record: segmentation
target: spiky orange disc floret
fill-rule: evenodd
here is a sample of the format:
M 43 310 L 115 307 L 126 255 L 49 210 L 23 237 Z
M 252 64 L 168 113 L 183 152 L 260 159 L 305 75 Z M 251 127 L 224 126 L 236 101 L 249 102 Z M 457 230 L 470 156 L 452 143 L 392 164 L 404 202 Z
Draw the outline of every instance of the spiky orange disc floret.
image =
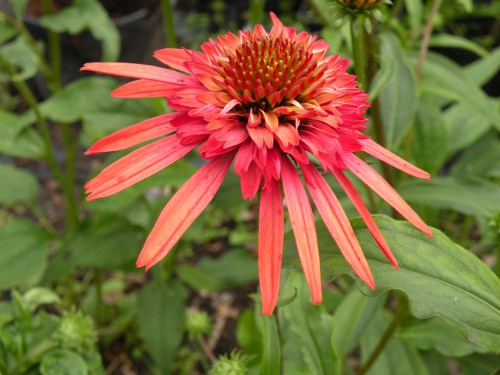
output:
M 312 211 L 305 188 L 293 162 L 301 168 L 307 188 L 327 227 L 347 260 L 362 280 L 374 289 L 374 282 L 366 260 L 345 214 L 333 192 L 310 161 L 312 155 L 325 171 L 331 171 L 358 210 L 384 254 L 397 268 L 397 263 L 356 190 L 342 171 L 349 169 L 418 228 L 431 236 L 432 232 L 380 175 L 352 153 L 361 150 L 416 177 L 429 178 L 428 174 L 386 150 L 361 133 L 366 127 L 364 113 L 369 104 L 365 93 L 356 87 L 355 77 L 346 73 L 348 61 L 336 56 L 325 56 L 329 45 L 304 32 L 297 34 L 295 29 L 284 27 L 275 15 L 271 14 L 274 26 L 268 34 L 260 24 L 252 31 L 241 31 L 237 37 L 230 33 L 202 45 L 203 53 L 181 49 L 165 49 L 154 52 L 156 58 L 177 71 L 151 66 L 120 63 L 88 63 L 82 69 L 138 79 L 113 91 L 112 96 L 125 98 L 164 97 L 176 112 L 159 116 L 121 130 L 100 140 L 89 149 L 88 154 L 124 149 L 145 141 L 160 138 L 113 163 L 87 184 L 88 200 L 104 197 L 122 190 L 167 166 L 198 146 L 201 158 L 211 160 L 186 182 L 167 204 L 146 242 L 137 262 L 138 266 L 149 268 L 162 259 L 214 196 L 234 160 L 234 172 L 240 177 L 243 197 L 252 199 L 261 189 L 259 236 L 259 275 L 264 313 L 271 314 L 278 298 L 284 225 L 282 188 L 285 197 L 301 263 L 315 303 L 321 301 L 321 284 L 318 247 Z

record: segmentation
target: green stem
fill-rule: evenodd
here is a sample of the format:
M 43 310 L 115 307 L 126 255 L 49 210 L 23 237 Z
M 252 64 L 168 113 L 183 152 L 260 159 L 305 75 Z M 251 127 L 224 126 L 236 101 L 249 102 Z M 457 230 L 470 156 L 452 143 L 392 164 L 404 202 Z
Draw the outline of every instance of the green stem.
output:
M 264 9 L 266 1 L 267 0 L 250 0 L 250 6 L 249 10 L 250 16 L 250 20 L 253 27 L 258 24 L 262 24 L 262 22 L 264 15 Z
M 48 38 L 49 50 L 51 69 L 52 70 L 51 91 L 54 92 L 58 91 L 61 87 L 61 55 L 60 38 L 60 34 L 47 28 Z M 44 14 L 55 14 L 55 8 L 52 0 L 41 0 L 42 5 Z
M 366 59 L 365 52 L 365 44 L 366 32 L 363 24 L 361 18 L 352 18 L 350 24 L 353 57 L 355 74 L 356 74 L 359 87 L 366 91 L 367 91 L 366 71 L 365 66 Z
M 276 306 L 274 313 L 272 314 L 274 318 L 276 323 L 278 339 L 280 347 L 283 348 L 283 341 L 282 334 L 280 326 L 280 321 L 279 316 L 280 308 Z M 284 360 L 282 350 L 280 350 L 279 355 L 279 362 L 280 374 L 278 375 L 283 375 L 284 364 Z
M 423 65 L 426 55 L 428 48 L 429 40 L 432 32 L 433 26 L 433 21 L 439 9 L 442 0 L 435 0 L 427 22 L 424 33 L 421 46 L 419 53 L 419 57 L 416 74 L 417 85 L 420 81 Z
M 173 15 L 173 8 L 170 0 L 161 0 L 161 4 L 164 24 L 165 31 L 165 35 L 168 47 L 173 48 L 177 48 L 177 41 L 174 22 Z
M 326 28 L 330 27 L 330 23 L 328 19 L 325 15 L 325 12 L 324 12 L 319 8 L 314 0 L 307 0 L 308 4 L 315 14 L 320 20 L 324 27 Z
M 368 359 L 362 366 L 356 374 L 357 375 L 362 375 L 366 373 L 371 367 L 385 348 L 389 342 L 398 326 L 403 322 L 407 315 L 408 309 L 408 300 L 404 299 L 401 303 L 392 320 L 380 339 L 377 345 Z

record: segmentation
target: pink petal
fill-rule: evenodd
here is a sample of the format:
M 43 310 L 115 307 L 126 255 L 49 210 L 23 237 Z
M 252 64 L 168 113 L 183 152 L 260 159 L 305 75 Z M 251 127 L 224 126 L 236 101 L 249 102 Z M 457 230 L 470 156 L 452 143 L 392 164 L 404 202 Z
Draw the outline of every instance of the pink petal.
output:
M 249 199 L 252 200 L 259 189 L 262 177 L 262 172 L 260 168 L 253 162 L 252 162 L 249 167 L 247 171 L 242 171 L 240 174 L 240 182 L 242 191 L 243 199 L 251 198 Z
M 432 237 L 432 231 L 412 209 L 408 205 L 390 185 L 373 169 L 353 154 L 344 154 L 343 160 L 351 171 L 374 191 L 416 227 L 425 233 L 430 237 Z
M 307 195 L 301 180 L 296 170 L 289 160 L 287 156 L 283 155 L 282 160 L 282 175 L 284 191 L 291 223 L 297 245 L 297 249 L 304 273 L 311 291 L 313 304 L 321 302 L 322 298 L 321 279 L 319 261 L 319 253 L 313 214 Z
M 187 181 L 176 193 L 170 200 L 160 215 L 153 229 L 148 237 L 136 263 L 137 267 L 146 266 L 147 270 L 167 255 L 167 254 L 186 230 L 205 208 L 212 199 L 219 188 L 230 166 L 235 153 L 229 153 L 213 159 L 206 164 Z
M 125 149 L 146 141 L 168 134 L 176 130 L 176 128 L 170 124 L 170 121 L 176 114 L 165 114 L 144 121 L 120 130 L 97 141 L 85 154 L 94 154 L 103 152 L 107 152 Z
M 406 173 L 419 178 L 426 179 L 430 179 L 430 174 L 414 166 L 403 159 L 392 153 L 372 140 L 373 139 L 360 139 L 359 141 L 363 146 L 363 150 L 369 154 L 392 166 L 401 170 Z
M 179 88 L 178 84 L 160 82 L 156 81 L 146 80 L 138 80 L 127 83 L 118 88 L 111 92 L 111 97 L 124 98 L 139 98 L 158 97 L 162 97 L 171 96 Z
M 309 188 L 310 194 L 324 222 L 333 238 L 337 244 L 344 257 L 359 277 L 374 290 L 374 282 L 367 262 L 360 246 L 356 238 L 349 221 L 339 201 L 321 175 L 312 164 L 307 165 L 301 165 L 305 181 Z
M 278 129 L 279 125 L 279 120 L 275 113 L 273 111 L 269 110 L 265 111 L 261 110 L 260 111 L 264 117 L 265 122 L 265 126 L 273 133 Z
M 264 147 L 264 143 L 268 148 L 272 148 L 274 139 L 273 137 L 273 133 L 266 128 L 267 127 L 258 126 L 256 127 L 247 127 L 247 130 L 250 136 L 255 143 L 259 149 Z
M 273 180 L 274 182 L 269 184 L 269 188 L 262 191 L 260 201 L 259 226 L 258 258 L 259 276 L 262 300 L 262 314 L 271 315 L 275 307 L 279 292 L 282 254 L 284 233 L 284 227 L 283 204 L 280 185 L 278 180 Z
M 189 72 L 184 65 L 184 62 L 192 60 L 190 54 L 185 50 L 181 49 L 169 48 L 159 50 L 155 51 L 153 55 L 156 59 L 165 64 L 173 68 L 184 72 L 189 73 Z
M 159 171 L 184 156 L 196 146 L 196 144 L 185 146 L 180 143 L 180 139 L 174 135 L 174 136 L 167 137 L 142 147 L 136 150 L 107 167 L 97 176 L 86 184 L 85 187 L 91 194 L 87 197 L 87 201 L 111 195 L 120 191 L 130 186 Z
M 333 174 L 342 187 L 362 218 L 373 237 L 384 254 L 397 270 L 398 266 L 397 262 L 389 247 L 376 224 L 365 205 L 361 197 L 351 182 L 343 173 L 343 172 L 336 169 L 332 169 Z
M 168 69 L 152 66 L 139 64 L 125 63 L 86 63 L 81 70 L 85 70 L 114 75 L 134 78 L 139 79 L 144 79 L 183 85 L 186 75 Z

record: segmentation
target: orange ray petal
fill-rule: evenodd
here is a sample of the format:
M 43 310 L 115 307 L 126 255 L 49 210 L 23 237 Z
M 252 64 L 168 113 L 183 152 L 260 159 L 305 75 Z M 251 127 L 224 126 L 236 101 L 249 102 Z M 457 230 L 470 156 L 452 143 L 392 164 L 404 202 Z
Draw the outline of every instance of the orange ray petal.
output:
M 332 173 L 340 184 L 355 207 L 381 250 L 388 259 L 394 266 L 397 271 L 398 268 L 398 264 L 393 254 L 368 210 L 365 205 L 361 197 L 349 179 L 344 175 L 342 171 L 333 168 Z
M 86 184 L 85 187 L 90 195 L 86 198 L 89 200 L 100 198 L 114 194 L 130 186 L 159 171 L 184 156 L 196 146 L 195 144 L 185 146 L 180 143 L 181 139 L 174 135 L 162 139 L 142 147 L 125 156 L 104 169 L 100 174 Z
M 323 178 L 313 165 L 301 165 L 305 181 L 309 188 L 310 194 L 324 222 L 333 238 L 337 244 L 344 257 L 359 277 L 372 289 L 374 289 L 374 282 L 367 262 L 346 215 L 336 196 Z
M 313 214 L 307 195 L 301 180 L 297 172 L 287 156 L 283 155 L 282 160 L 282 172 L 283 186 L 291 223 L 297 245 L 297 249 L 305 276 L 311 291 L 313 304 L 320 303 L 322 299 L 321 279 L 319 261 L 319 253 Z
M 170 96 L 180 87 L 179 84 L 161 82 L 141 79 L 127 83 L 116 89 L 111 92 L 111 97 L 124 98 L 138 98 L 159 97 L 163 97 Z
M 343 159 L 345 163 L 351 171 L 374 191 L 416 227 L 425 233 L 430 237 L 432 237 L 432 231 L 388 183 L 373 169 L 353 154 L 344 154 Z
M 278 180 L 272 179 L 267 189 L 262 190 L 260 201 L 259 226 L 258 259 L 259 276 L 262 300 L 262 314 L 271 315 L 275 307 L 278 297 L 279 291 L 284 232 L 284 227 L 283 204 L 280 185 Z
M 184 72 L 189 73 L 189 72 L 183 63 L 187 61 L 192 61 L 191 57 L 187 50 L 174 48 L 166 48 L 164 49 L 158 50 L 154 52 L 153 57 L 154 57 L 161 62 L 173 68 Z
M 174 132 L 176 128 L 170 124 L 170 121 L 176 114 L 166 114 L 157 116 L 127 127 L 105 137 L 96 142 L 85 154 L 87 155 L 105 152 L 115 151 L 125 149 L 146 141 Z
M 178 240 L 186 230 L 205 208 L 213 198 L 220 186 L 230 166 L 235 153 L 228 153 L 213 159 L 206 164 L 183 185 L 170 200 L 160 215 L 153 229 L 149 235 L 136 263 L 137 267 L 145 266 L 148 269 L 165 257 Z
M 96 72 L 113 75 L 128 77 L 139 79 L 145 79 L 182 85 L 187 76 L 181 73 L 170 70 L 164 68 L 146 65 L 129 63 L 86 63 L 81 70 L 93 71 Z

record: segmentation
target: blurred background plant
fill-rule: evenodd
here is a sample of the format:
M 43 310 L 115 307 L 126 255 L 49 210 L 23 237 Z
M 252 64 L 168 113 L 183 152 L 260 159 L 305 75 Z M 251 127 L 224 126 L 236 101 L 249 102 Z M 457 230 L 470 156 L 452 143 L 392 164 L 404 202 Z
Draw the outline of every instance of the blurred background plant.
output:
M 286 0 L 253 0 L 246 2 L 188 0 L 174 4 L 166 0 L 131 1 L 93 0 L 0 0 L 0 289 L 0 373 L 5 374 L 330 374 L 493 374 L 500 366 L 500 331 L 499 263 L 500 164 L 500 72 L 500 1 L 396 0 L 393 4 L 374 1 Z M 325 228 L 317 222 L 324 282 L 324 302 L 313 307 L 301 273 L 293 270 L 299 263 L 290 232 L 285 239 L 284 266 L 280 306 L 270 319 L 260 316 L 259 297 L 248 297 L 257 290 L 256 231 L 258 205 L 241 199 L 238 177 L 230 174 L 212 203 L 185 234 L 168 257 L 146 274 L 133 265 L 146 236 L 167 200 L 199 167 L 189 155 L 182 161 L 112 197 L 84 204 L 83 184 L 124 153 L 91 157 L 82 154 L 93 142 L 120 128 L 169 111 L 163 99 L 121 100 L 108 95 L 119 83 L 115 79 L 78 72 L 85 61 L 123 61 L 152 64 L 152 51 L 168 46 L 198 49 L 203 41 L 260 23 L 269 28 L 268 11 L 274 11 L 286 25 L 314 33 L 331 44 L 330 52 L 350 59 L 361 86 L 370 93 L 369 132 L 381 144 L 432 174 L 432 184 L 386 169 L 380 171 L 429 224 L 441 230 L 431 242 L 422 240 L 412 229 L 385 216 L 375 218 L 401 266 L 396 273 L 379 256 L 361 221 L 351 220 L 374 274 L 377 288 L 374 292 L 356 283 Z M 390 208 L 361 188 L 372 212 L 392 216 Z M 330 179 L 350 217 L 357 216 L 355 209 Z

